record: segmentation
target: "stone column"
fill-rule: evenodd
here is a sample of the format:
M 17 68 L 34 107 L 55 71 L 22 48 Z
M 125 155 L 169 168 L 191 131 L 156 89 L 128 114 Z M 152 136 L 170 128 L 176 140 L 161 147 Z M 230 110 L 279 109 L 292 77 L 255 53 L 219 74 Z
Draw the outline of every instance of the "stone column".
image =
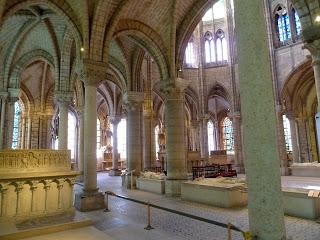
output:
M 192 151 L 196 151 L 200 150 L 198 148 L 198 130 L 199 122 L 196 120 L 192 120 L 191 123 L 191 138 Z
M 243 142 L 245 158 L 245 166 L 248 189 L 248 210 L 250 231 L 260 239 L 263 240 L 277 239 L 278 240 L 286 238 L 284 222 L 284 215 L 282 194 L 281 190 L 280 163 L 277 145 L 276 130 L 276 116 L 272 83 L 272 77 L 268 47 L 266 27 L 263 1 L 242 0 L 240 1 L 234 1 L 235 8 L 235 29 L 237 46 L 241 102 L 241 112 L 243 127 Z
M 293 162 L 296 163 L 300 162 L 299 155 L 299 151 L 297 135 L 297 129 L 296 124 L 295 117 L 293 113 L 294 112 L 288 112 L 286 115 L 289 120 L 290 126 L 291 137 L 292 145 L 292 154 Z
M 58 134 L 59 138 L 58 147 L 59 150 L 64 150 L 68 149 L 68 107 L 72 97 L 71 93 L 56 93 L 55 97 L 59 108 L 59 129 Z
M 312 64 L 314 72 L 316 91 L 318 103 L 316 116 L 315 117 L 316 129 L 318 153 L 320 153 L 320 39 L 313 41 L 310 43 L 305 44 L 305 47 L 310 51 L 312 58 Z
M 205 161 L 207 161 L 209 157 L 208 142 L 208 136 L 207 125 L 209 117 L 206 115 L 205 115 L 200 118 L 200 135 L 201 141 L 200 139 L 201 154 L 201 158 L 204 158 Z
M 306 123 L 307 119 L 304 117 L 299 117 L 295 119 L 297 120 L 296 121 L 298 132 L 299 146 L 300 160 L 303 164 L 305 162 L 310 162 L 310 158 L 309 145 L 307 129 Z
M 151 150 L 152 144 L 152 135 L 154 135 L 154 133 L 152 130 L 152 114 L 148 111 L 144 111 L 143 114 L 143 168 L 145 169 L 149 169 L 154 161 L 152 154 L 152 148 Z
M 186 150 L 185 145 L 185 138 L 184 134 L 185 130 L 184 125 L 185 121 L 184 120 L 185 116 L 184 103 L 185 100 L 184 93 L 185 88 L 188 86 L 189 82 L 186 80 L 179 78 L 175 79 L 174 87 L 170 84 L 164 84 L 161 89 L 165 96 L 165 115 L 166 137 L 167 168 L 167 176 L 165 190 L 167 196 L 179 196 L 181 193 L 181 182 L 186 180 L 187 178 Z
M 87 211 L 105 208 L 103 193 L 98 191 L 97 182 L 97 159 L 96 154 L 97 130 L 97 108 L 96 103 L 97 85 L 106 78 L 107 64 L 96 62 L 89 60 L 85 60 L 84 65 L 83 80 L 85 87 L 84 123 L 84 184 L 82 192 L 75 193 L 75 207 L 81 211 Z
M 286 145 L 284 132 L 283 117 L 283 113 L 280 105 L 277 105 L 277 132 L 278 144 L 279 156 L 281 164 L 281 174 L 284 175 L 289 175 L 287 151 L 286 149 Z
M 119 169 L 118 160 L 119 160 L 118 157 L 118 132 L 117 134 L 118 128 L 118 124 L 120 123 L 121 119 L 121 117 L 112 117 L 110 120 L 111 124 L 112 122 L 113 129 L 112 134 L 113 138 L 112 155 L 112 168 L 110 172 L 109 173 L 110 176 L 120 176 L 121 174 L 121 170 Z
M 133 174 L 134 175 L 133 180 L 133 186 L 135 186 L 136 181 L 136 177 L 140 172 L 142 168 L 142 155 L 143 157 L 142 148 L 142 140 L 141 136 L 142 132 L 141 130 L 142 124 L 142 113 L 143 93 L 129 91 L 124 94 L 123 99 L 123 103 L 125 108 L 127 112 L 127 167 L 129 172 L 135 170 Z M 131 177 L 127 174 L 126 183 L 129 189 L 131 185 Z
M 241 127 L 241 117 L 240 112 L 235 112 L 232 117 L 234 140 L 235 161 L 235 167 L 238 173 L 242 173 L 246 172 L 244 171 L 243 152 L 242 140 Z
M 84 178 L 84 114 L 83 107 L 82 107 L 77 110 L 78 118 L 78 135 L 79 133 L 78 138 L 78 166 L 77 166 L 79 173 L 80 171 L 79 181 L 81 181 L 82 182 Z
M 4 141 L 5 133 L 4 126 L 6 115 L 6 103 L 8 95 L 8 93 L 6 92 L 1 92 L 0 95 L 1 104 L 0 121 L 0 149 L 3 149 L 4 147 Z

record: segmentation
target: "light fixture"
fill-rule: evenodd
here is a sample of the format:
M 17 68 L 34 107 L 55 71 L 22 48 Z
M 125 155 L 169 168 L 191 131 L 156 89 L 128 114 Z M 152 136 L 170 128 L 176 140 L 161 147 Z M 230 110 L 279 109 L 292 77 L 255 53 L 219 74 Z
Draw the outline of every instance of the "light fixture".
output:
M 82 46 L 80 50 L 82 52 L 84 52 L 84 48 Z
M 317 17 L 316 15 L 315 22 L 320 23 L 320 15 L 318 15 Z

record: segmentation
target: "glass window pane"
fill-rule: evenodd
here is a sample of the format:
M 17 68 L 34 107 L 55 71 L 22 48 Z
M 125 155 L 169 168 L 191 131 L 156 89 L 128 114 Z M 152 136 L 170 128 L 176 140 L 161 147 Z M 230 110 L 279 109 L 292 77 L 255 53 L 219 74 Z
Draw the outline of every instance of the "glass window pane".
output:
M 228 59 L 228 51 L 227 42 L 225 38 L 222 39 L 222 44 L 223 56 L 223 60 L 227 61 Z
M 301 23 L 298 15 L 296 11 L 294 11 L 295 26 L 296 34 L 299 35 L 301 34 Z
M 75 144 L 76 138 L 76 120 L 75 116 L 71 113 L 69 111 L 68 116 L 68 149 L 71 150 L 71 159 L 74 159 L 75 157 L 75 150 L 76 142 Z
M 222 47 L 222 43 L 220 38 L 218 38 L 216 43 L 217 47 L 217 61 L 221 61 L 220 62 L 223 60 Z
M 292 141 L 290 125 L 289 119 L 284 115 L 283 114 L 283 118 L 284 134 L 285 138 L 286 150 L 289 154 L 290 153 L 292 152 Z
M 227 117 L 226 117 L 223 122 L 223 141 L 224 149 L 227 150 L 227 153 L 234 153 L 234 147 L 233 130 L 232 121 Z
M 226 17 L 225 16 L 225 11 L 224 0 L 219 0 L 215 5 L 214 3 L 213 9 L 213 13 L 214 19 L 218 19 Z
M 18 148 L 19 138 L 20 119 L 21 113 L 21 109 L 20 105 L 18 101 L 16 101 L 14 105 L 14 121 L 13 125 L 12 140 L 12 149 L 16 149 Z
M 210 52 L 210 47 L 209 40 L 206 40 L 205 43 L 205 57 L 206 63 L 209 63 L 211 61 Z
M 212 122 L 213 121 L 209 121 L 207 125 L 208 139 L 208 147 L 209 155 L 211 151 L 215 150 L 214 141 L 214 126 Z
M 202 19 L 202 21 L 206 22 L 207 21 L 212 21 L 213 19 L 212 8 L 210 8 L 205 14 Z

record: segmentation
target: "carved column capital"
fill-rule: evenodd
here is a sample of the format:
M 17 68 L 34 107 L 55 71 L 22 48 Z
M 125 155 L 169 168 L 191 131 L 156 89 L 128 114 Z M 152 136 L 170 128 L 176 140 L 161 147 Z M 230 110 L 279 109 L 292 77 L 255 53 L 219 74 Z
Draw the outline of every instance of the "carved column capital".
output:
M 85 86 L 89 85 L 94 86 L 98 86 L 100 82 L 101 82 L 107 79 L 107 71 L 108 65 L 107 63 L 94 61 L 89 59 L 85 59 L 83 62 L 83 68 L 80 74 L 81 78 L 84 83 Z
M 109 119 L 110 123 L 114 125 L 118 125 L 120 123 L 121 119 L 121 117 L 119 116 L 111 116 Z
M 8 92 L 0 92 L 0 100 L 6 100 L 8 98 L 9 94 Z
M 143 93 L 139 92 L 127 91 L 123 96 L 123 104 L 124 108 L 128 111 L 135 111 L 142 105 L 143 101 Z
M 60 104 L 63 105 L 69 105 L 71 101 L 72 103 L 73 97 L 73 93 L 71 92 L 56 92 L 55 94 L 55 98 L 56 102 L 60 105 Z
M 161 92 L 165 95 L 166 100 L 182 100 L 184 96 L 184 94 L 183 94 L 186 88 L 189 86 L 190 82 L 191 81 L 180 78 L 176 78 L 174 82 L 162 82 L 160 88 Z
M 320 63 L 320 39 L 304 44 L 304 48 L 308 49 L 311 54 L 312 60 L 312 65 L 319 65 Z

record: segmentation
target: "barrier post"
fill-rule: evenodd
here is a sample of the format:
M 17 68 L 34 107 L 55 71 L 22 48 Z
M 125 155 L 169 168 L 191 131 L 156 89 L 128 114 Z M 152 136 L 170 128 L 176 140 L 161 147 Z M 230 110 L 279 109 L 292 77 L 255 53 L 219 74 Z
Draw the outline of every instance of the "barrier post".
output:
M 147 226 L 144 228 L 147 230 L 155 229 L 151 226 L 151 209 L 150 204 L 148 201 L 147 208 Z
M 107 190 L 106 195 L 106 210 L 105 208 L 104 212 L 110 212 L 109 208 L 108 207 L 108 201 L 109 203 L 108 198 L 109 194 Z
M 230 222 L 229 224 L 228 222 L 227 228 L 228 236 L 228 240 L 232 240 L 231 226 Z

